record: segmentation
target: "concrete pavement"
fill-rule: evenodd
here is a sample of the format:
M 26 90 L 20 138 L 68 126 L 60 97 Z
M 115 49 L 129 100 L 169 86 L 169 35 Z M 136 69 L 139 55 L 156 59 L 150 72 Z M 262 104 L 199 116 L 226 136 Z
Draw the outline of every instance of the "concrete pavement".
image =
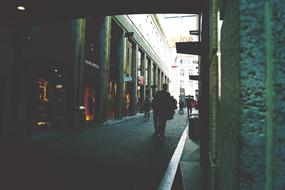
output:
M 40 137 L 27 139 L 26 143 L 22 142 L 7 150 L 1 149 L 0 166 L 1 164 L 0 177 L 1 175 L 0 187 L 5 187 L 5 189 L 21 187 L 21 189 L 100 189 L 148 190 L 157 189 L 187 123 L 186 114 L 180 115 L 176 113 L 173 120 L 168 121 L 166 129 L 166 139 L 162 141 L 153 136 L 154 130 L 153 130 L 152 116 L 149 121 L 145 121 L 142 116 L 138 115 L 123 122 L 114 123 L 110 122 L 99 128 L 92 128 L 75 132 L 67 132 L 50 139 L 42 140 Z

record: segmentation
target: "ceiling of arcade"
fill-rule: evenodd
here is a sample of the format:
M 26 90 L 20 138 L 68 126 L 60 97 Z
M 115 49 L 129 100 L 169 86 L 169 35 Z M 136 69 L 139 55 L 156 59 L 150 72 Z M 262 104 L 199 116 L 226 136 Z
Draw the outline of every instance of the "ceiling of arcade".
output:
M 192 14 L 201 12 L 202 7 L 206 5 L 207 0 L 133 0 L 105 0 L 103 1 L 93 0 L 26 0 L 1 0 L 0 17 L 0 22 L 18 22 L 39 23 L 58 20 L 90 16 L 130 14 L 147 13 L 190 13 Z M 20 10 L 16 8 L 19 6 L 24 6 L 26 10 Z

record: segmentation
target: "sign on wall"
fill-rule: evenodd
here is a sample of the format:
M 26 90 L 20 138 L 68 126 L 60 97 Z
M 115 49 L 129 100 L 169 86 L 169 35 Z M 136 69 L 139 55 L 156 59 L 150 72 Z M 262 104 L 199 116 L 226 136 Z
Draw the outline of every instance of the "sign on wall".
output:
M 193 37 L 191 36 L 174 36 L 176 37 L 172 37 L 170 40 L 170 46 L 171 48 L 175 48 L 176 47 L 175 43 L 178 42 L 191 42 L 193 41 Z
M 124 78 L 124 82 L 131 81 L 132 79 L 132 77 L 130 76 L 125 76 Z

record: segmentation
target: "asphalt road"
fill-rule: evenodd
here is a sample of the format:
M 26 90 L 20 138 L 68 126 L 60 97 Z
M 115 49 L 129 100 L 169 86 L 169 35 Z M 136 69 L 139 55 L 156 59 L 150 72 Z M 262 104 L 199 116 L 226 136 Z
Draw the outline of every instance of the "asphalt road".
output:
M 154 130 L 153 130 L 152 116 L 149 121 L 145 121 L 141 116 L 118 124 L 109 124 L 102 127 L 95 127 L 75 133 L 67 133 L 51 140 L 42 140 L 34 137 L 26 143 L 21 143 L 10 148 L 0 149 L 0 186 L 2 190 L 11 189 L 51 189 L 59 189 L 63 190 L 68 189 L 94 189 L 103 190 L 107 189 L 138 190 L 153 190 L 157 189 L 187 123 L 186 114 L 180 115 L 176 113 L 173 120 L 167 121 L 166 134 L 166 139 L 162 141 L 153 136 Z

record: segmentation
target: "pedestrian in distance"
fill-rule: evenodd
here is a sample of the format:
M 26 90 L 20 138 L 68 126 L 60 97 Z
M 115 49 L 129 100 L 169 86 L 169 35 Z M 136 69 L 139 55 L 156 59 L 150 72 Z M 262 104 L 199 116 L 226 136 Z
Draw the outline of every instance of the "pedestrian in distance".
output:
M 191 102 L 189 98 L 186 99 L 187 113 L 188 117 L 190 117 L 190 115 L 192 112 Z
M 192 112 L 192 108 L 195 108 L 195 101 L 193 96 L 190 96 L 190 100 L 189 98 L 190 102 L 190 110 L 189 108 L 191 114 Z
M 179 114 L 184 114 L 184 109 L 183 111 L 184 106 L 184 102 L 181 98 L 179 101 Z
M 175 114 L 175 110 L 177 109 L 177 100 L 172 96 L 171 95 L 169 102 L 168 100 L 169 104 L 169 109 L 168 113 L 169 111 L 169 116 L 167 120 L 169 120 L 173 119 Z
M 153 120 L 155 133 L 153 134 L 156 136 L 158 136 L 158 131 L 159 133 L 158 128 L 158 120 L 157 107 L 158 109 L 157 101 L 157 97 L 158 93 L 157 92 L 155 96 L 152 100 L 151 103 L 151 107 L 153 110 Z
M 144 118 L 145 120 L 149 120 L 150 114 L 150 104 L 151 104 L 149 99 L 148 96 L 145 98 L 144 105 Z

